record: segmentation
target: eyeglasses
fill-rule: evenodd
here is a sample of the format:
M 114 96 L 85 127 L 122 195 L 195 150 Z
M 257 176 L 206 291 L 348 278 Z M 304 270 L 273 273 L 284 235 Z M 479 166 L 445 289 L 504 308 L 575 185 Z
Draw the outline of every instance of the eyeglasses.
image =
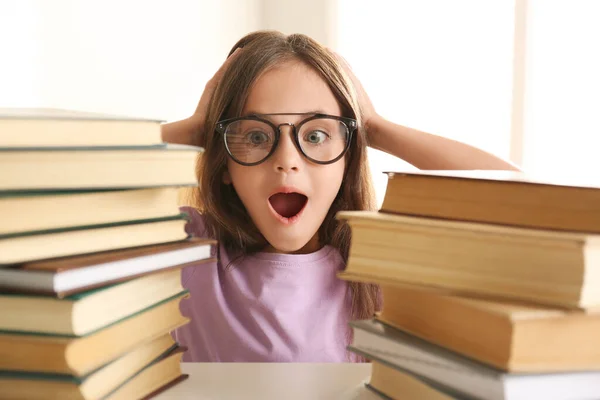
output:
M 291 126 L 295 145 L 304 157 L 317 164 L 331 164 L 342 158 L 349 148 L 353 132 L 357 129 L 357 123 L 355 119 L 322 114 L 314 114 L 296 124 L 288 123 L 276 124 L 263 117 L 278 115 L 307 115 L 304 113 L 281 113 L 277 114 L 261 114 L 223 120 L 216 124 L 216 131 L 222 134 L 226 149 L 230 157 L 236 162 L 245 166 L 252 166 L 260 164 L 270 157 L 276 150 L 280 139 L 282 126 Z

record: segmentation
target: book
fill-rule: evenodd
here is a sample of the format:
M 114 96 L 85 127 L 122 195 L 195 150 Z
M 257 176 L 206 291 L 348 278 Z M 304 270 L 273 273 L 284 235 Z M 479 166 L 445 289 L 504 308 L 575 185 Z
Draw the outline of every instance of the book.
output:
M 170 334 L 166 334 L 141 345 L 110 363 L 81 378 L 65 375 L 30 373 L 22 373 L 7 371 L 0 371 L 0 385 L 3 389 L 0 393 L 0 400 L 44 400 L 49 398 L 56 399 L 91 400 L 100 400 L 117 389 L 152 363 L 159 360 L 172 353 L 177 346 Z
M 133 349 L 137 346 L 170 332 L 186 323 L 190 320 L 182 316 L 179 309 L 180 300 L 188 295 L 186 291 L 171 298 L 154 305 L 149 308 L 83 337 L 71 337 L 37 334 L 24 334 L 4 333 L 0 334 L 0 370 L 64 374 L 82 377 Z
M 574 177 L 568 182 L 527 175 L 519 172 L 505 171 L 421 171 L 415 172 L 389 173 L 389 179 L 381 210 L 385 212 L 458 220 L 544 229 L 600 233 L 600 182 L 585 182 Z
M 188 237 L 185 228 L 186 220 L 182 214 L 178 216 L 139 221 L 105 224 L 28 233 L 0 236 L 0 267 L 12 264 L 24 263 L 36 260 L 68 256 L 156 244 L 182 240 Z
M 211 257 L 211 248 L 217 241 L 206 239 L 191 238 L 183 241 L 83 255 L 31 262 L 6 268 L 0 268 L 0 290 L 22 293 L 31 293 L 50 294 L 60 298 L 104 285 L 134 278 L 158 271 L 181 267 L 188 265 L 214 261 Z
M 183 145 L 165 144 L 154 146 L 112 148 L 108 147 L 62 148 L 0 149 L 0 191 L 66 190 L 115 189 L 166 186 L 197 186 L 195 170 L 197 156 L 203 152 L 201 148 Z
M 0 108 L 0 147 L 81 146 L 133 146 L 158 144 L 162 143 L 160 120 L 147 119 L 71 110 L 44 108 Z
M 600 305 L 600 236 L 581 234 L 508 227 L 368 212 L 341 212 L 337 217 L 348 221 L 352 231 L 349 260 L 343 277 L 374 282 L 394 282 L 448 289 L 457 293 L 472 294 L 496 298 L 520 299 L 543 304 L 574 308 L 592 308 Z
M 182 349 L 173 352 L 145 368 L 129 380 L 116 390 L 108 395 L 104 400 L 119 400 L 142 399 L 147 399 L 154 396 L 187 378 L 187 375 L 182 375 L 180 364 L 183 353 Z
M 410 375 L 402 371 L 397 370 L 385 363 L 376 361 L 372 361 L 372 369 L 370 382 L 365 386 L 386 399 L 445 400 L 452 400 L 457 398 L 433 387 L 425 380 Z
M 363 320 L 350 323 L 354 332 L 353 344 L 348 349 L 373 361 L 386 363 L 403 372 L 433 383 L 446 393 L 455 393 L 460 397 L 490 400 L 526 400 L 537 398 L 550 400 L 595 399 L 600 392 L 600 371 L 567 372 L 540 374 L 527 374 L 507 373 L 468 359 L 441 347 L 432 344 L 376 321 Z
M 181 272 L 179 268 L 145 276 L 126 282 L 96 289 L 71 296 L 63 299 L 41 296 L 6 294 L 0 294 L 0 331 L 6 331 L 40 333 L 74 336 L 84 336 L 149 307 L 179 293 L 184 290 L 181 284 Z
M 144 397 L 140 400 L 146 400 L 153 399 L 168 390 L 189 378 L 189 374 L 181 374 L 174 379 L 168 382 L 160 387 L 149 393 L 144 395 Z
M 0 235 L 100 224 L 148 219 L 172 216 L 179 213 L 177 207 L 180 189 L 173 187 L 130 190 L 116 190 L 93 192 L 86 191 L 72 192 L 24 192 L 9 194 L 0 194 Z
M 518 302 L 498 301 L 455 296 L 447 292 L 405 286 L 381 285 L 384 302 L 383 310 L 378 317 L 380 321 L 431 342 L 501 370 L 525 373 L 588 370 L 600 370 L 600 310 L 588 313 L 577 310 L 568 310 Z

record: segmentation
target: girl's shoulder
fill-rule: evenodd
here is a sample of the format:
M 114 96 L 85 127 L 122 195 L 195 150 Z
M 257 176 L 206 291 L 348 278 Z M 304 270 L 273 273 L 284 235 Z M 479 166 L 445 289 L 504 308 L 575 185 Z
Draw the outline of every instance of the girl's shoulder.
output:
M 186 225 L 185 229 L 188 234 L 194 237 L 203 238 L 208 238 L 209 236 L 206 228 L 205 219 L 203 215 L 196 209 L 188 206 L 183 206 L 185 207 L 180 207 L 180 212 L 184 213 L 188 215 L 188 222 Z

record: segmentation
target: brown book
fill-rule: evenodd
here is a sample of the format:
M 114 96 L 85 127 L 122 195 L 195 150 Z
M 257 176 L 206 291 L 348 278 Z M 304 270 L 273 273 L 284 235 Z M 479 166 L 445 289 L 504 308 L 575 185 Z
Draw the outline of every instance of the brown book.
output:
M 162 143 L 160 121 L 156 120 L 61 109 L 41 108 L 0 108 L 0 147 L 29 147 L 52 146 L 64 147 L 87 146 L 134 146 L 158 144 Z
M 600 305 L 600 236 L 571 233 L 516 228 L 369 212 L 342 212 L 337 217 L 348 221 L 352 230 L 352 240 L 349 258 L 344 276 L 348 279 L 375 282 L 395 282 L 448 289 L 458 293 L 467 293 L 497 298 L 520 299 L 544 304 L 580 308 L 592 308 Z
M 505 371 L 528 373 L 585 370 L 600 370 L 600 312 L 587 313 L 507 301 L 502 302 L 455 296 L 450 293 L 405 286 L 382 285 L 384 308 L 378 318 L 385 323 L 393 326 L 433 343 Z
M 170 332 L 179 327 L 186 324 L 189 320 L 181 315 L 179 308 L 180 300 L 187 295 L 187 291 L 172 298 L 162 302 L 149 309 L 126 318 L 105 328 L 83 337 L 71 337 L 44 335 L 20 334 L 0 334 L 0 370 L 67 374 L 79 377 L 84 376 L 142 344 Z
M 176 346 L 170 334 L 165 334 L 152 341 L 143 344 L 117 359 L 82 378 L 48 374 L 15 373 L 11 372 L 0 373 L 0 400 L 35 400 L 56 399 L 91 400 L 100 400 L 124 384 L 153 362 L 159 360 L 172 353 Z
M 171 216 L 180 214 L 177 206 L 180 189 L 173 187 L 132 190 L 120 190 L 93 192 L 23 192 L 10 195 L 6 194 L 0 195 L 0 237 L 4 235 L 37 231 L 129 221 L 141 220 Z
M 42 148 L 12 149 L 0 148 L 0 191 L 18 192 L 23 191 L 37 191 L 117 189 L 143 188 L 165 186 L 198 186 L 195 171 L 196 162 L 203 149 L 191 146 L 164 144 L 155 146 L 110 148 L 95 147 L 83 148 Z
M 448 219 L 543 229 L 584 232 L 600 232 L 600 183 L 579 182 L 575 179 L 569 182 L 531 177 L 523 173 L 506 171 L 433 171 L 414 173 L 389 173 L 389 180 L 381 211 L 385 212 Z
M 183 216 L 176 216 L 149 220 L 98 225 L 47 231 L 38 233 L 13 235 L 0 238 L 0 268 L 13 264 L 18 264 L 51 258 L 62 257 L 157 244 L 183 240 L 188 237 L 185 228 L 186 221 Z
M 155 272 L 195 264 L 214 261 L 210 256 L 212 247 L 217 241 L 206 239 L 191 238 L 187 240 L 170 243 L 89 254 L 85 255 L 52 259 L 27 263 L 8 268 L 0 268 L 0 291 L 8 291 L 18 293 L 27 293 L 50 294 L 60 298 L 78 293 L 101 286 L 131 279 Z

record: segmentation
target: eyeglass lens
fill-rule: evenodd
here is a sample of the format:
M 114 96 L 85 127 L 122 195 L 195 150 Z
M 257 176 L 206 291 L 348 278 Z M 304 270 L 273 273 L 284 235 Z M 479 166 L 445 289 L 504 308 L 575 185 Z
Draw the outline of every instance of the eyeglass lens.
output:
M 249 164 L 260 162 L 267 158 L 275 146 L 276 133 L 272 126 L 265 122 L 251 119 L 246 120 L 242 119 L 231 123 L 226 128 L 224 137 L 228 150 L 236 161 Z M 330 118 L 317 118 L 304 122 L 297 132 L 298 142 L 302 151 L 308 158 L 318 162 L 329 162 L 340 156 L 345 150 L 349 134 L 348 128 L 344 122 Z

